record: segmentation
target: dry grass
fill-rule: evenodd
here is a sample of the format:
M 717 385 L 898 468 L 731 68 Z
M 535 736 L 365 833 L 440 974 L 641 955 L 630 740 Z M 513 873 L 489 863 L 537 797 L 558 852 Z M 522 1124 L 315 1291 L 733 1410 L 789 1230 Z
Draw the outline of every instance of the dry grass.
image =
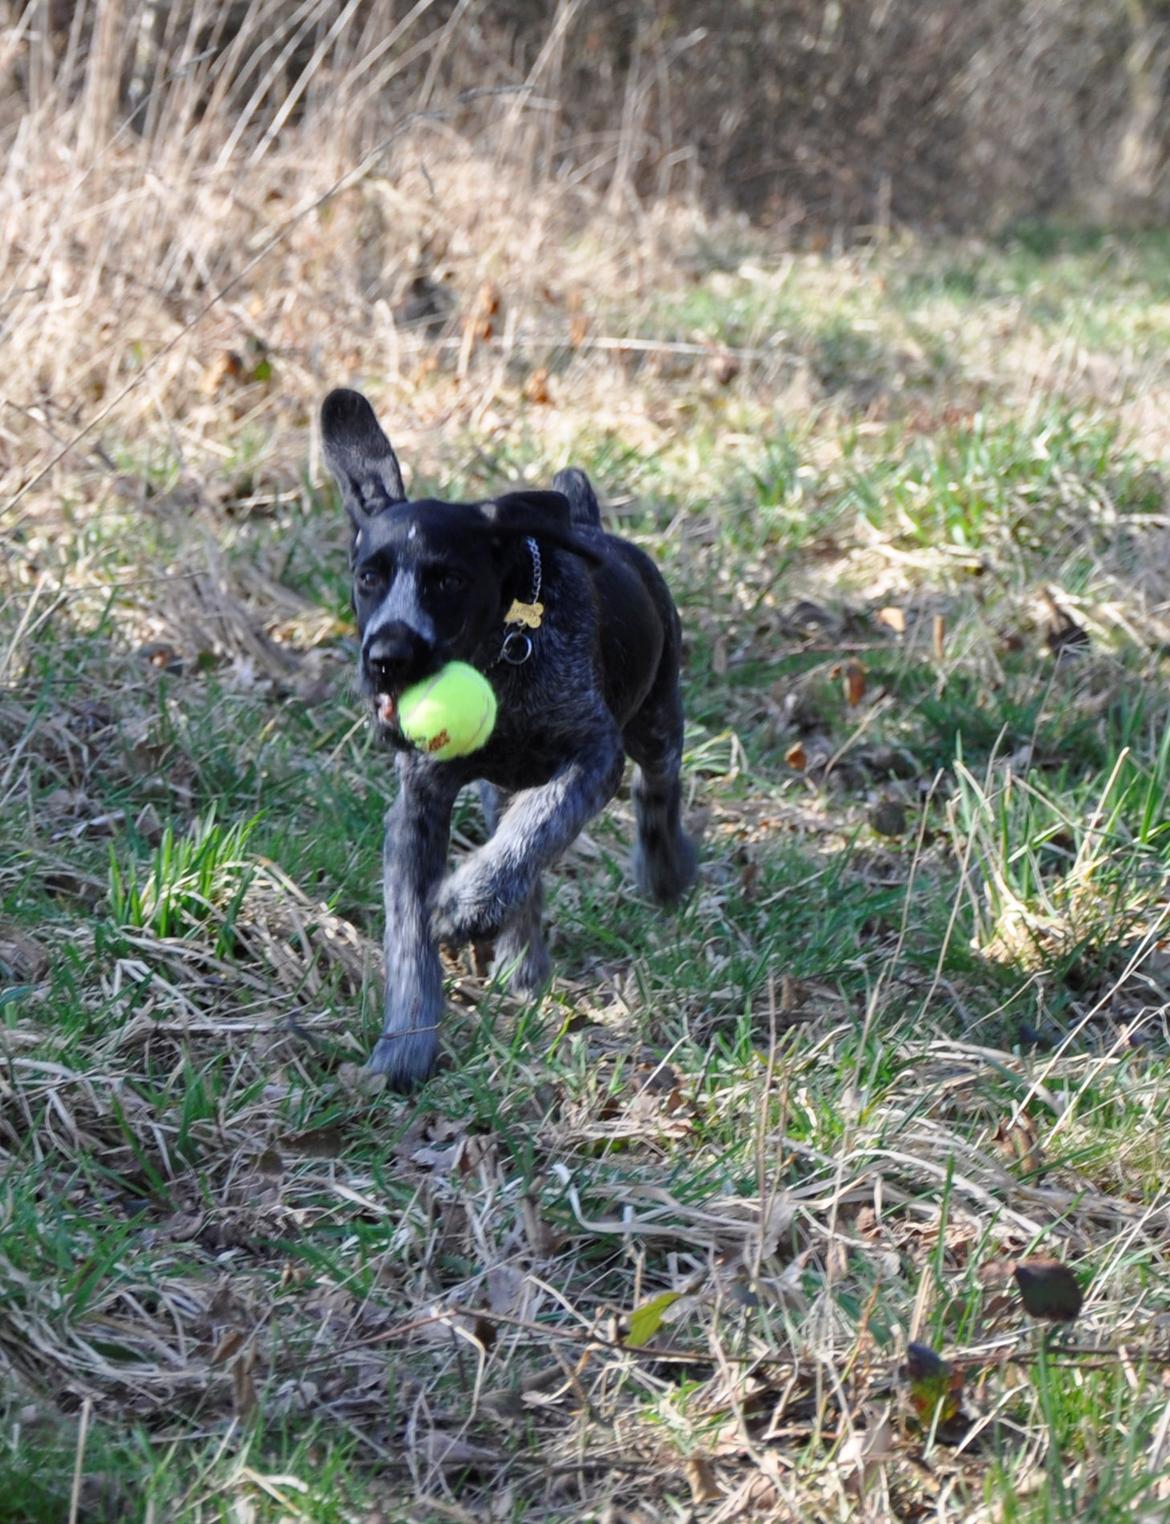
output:
M 451 107 L 429 94 L 413 116 L 367 127 L 384 150 L 341 130 L 363 87 L 359 54 L 308 62 L 297 116 L 267 136 L 193 107 L 205 75 L 166 96 L 143 135 L 119 127 L 97 73 L 78 91 L 16 29 L 0 56 L 38 74 L 36 107 L 10 125 L 1 195 L 0 831 L 0 1148 L 0 1367 L 5 1373 L 3 1518 L 201 1519 L 1157 1519 L 1166 1507 L 1166 1044 L 1163 486 L 1148 433 L 1138 454 L 1103 422 L 1166 384 L 1156 282 L 1140 246 L 1092 252 L 1076 269 L 968 248 L 783 256 L 747 226 L 596 193 L 587 160 L 553 166 L 537 91 Z M 622 522 L 658 552 L 684 604 L 689 640 L 690 807 L 706 841 L 703 886 L 677 922 L 661 922 L 623 888 L 624 800 L 573 851 L 553 899 L 559 980 L 541 1005 L 517 1009 L 466 960 L 450 964 L 452 1068 L 409 1105 L 377 1091 L 358 1069 L 377 1016 L 377 835 L 387 776 L 351 702 L 342 525 L 320 482 L 310 423 L 322 392 L 343 380 L 369 386 L 414 478 L 466 491 L 584 459 Z M 1089 1294 L 1074 1333 L 1048 1338 L 1023 1317 L 1009 1267 L 1037 1251 L 1073 1263 Z M 917 1417 L 901 1369 L 910 1340 L 940 1348 L 966 1375 L 962 1418 Z

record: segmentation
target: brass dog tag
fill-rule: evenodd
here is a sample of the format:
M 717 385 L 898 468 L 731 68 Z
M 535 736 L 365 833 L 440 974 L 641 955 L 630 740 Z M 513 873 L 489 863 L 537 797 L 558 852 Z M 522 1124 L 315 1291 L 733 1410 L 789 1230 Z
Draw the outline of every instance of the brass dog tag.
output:
M 531 630 L 539 630 L 545 606 L 541 603 L 526 604 L 517 599 L 512 604 L 505 618 L 505 623 L 522 625 Z

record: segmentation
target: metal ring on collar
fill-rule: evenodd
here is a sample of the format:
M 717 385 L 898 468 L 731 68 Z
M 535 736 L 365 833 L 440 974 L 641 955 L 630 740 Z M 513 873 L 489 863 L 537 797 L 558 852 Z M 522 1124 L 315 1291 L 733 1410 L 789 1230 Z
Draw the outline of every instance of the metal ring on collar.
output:
M 517 666 L 521 665 L 530 658 L 533 648 L 532 640 L 528 635 L 518 630 L 513 630 L 506 635 L 502 645 L 501 654 L 502 659 L 510 665 Z

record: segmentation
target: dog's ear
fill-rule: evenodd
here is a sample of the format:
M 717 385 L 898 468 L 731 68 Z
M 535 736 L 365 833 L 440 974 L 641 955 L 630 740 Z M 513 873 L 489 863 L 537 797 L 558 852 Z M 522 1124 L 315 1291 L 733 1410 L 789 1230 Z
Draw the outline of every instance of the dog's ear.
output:
M 602 548 L 588 533 L 582 533 L 572 524 L 569 499 L 561 492 L 532 490 L 508 493 L 479 506 L 488 528 L 509 539 L 528 537 L 559 547 L 595 564 L 601 564 L 604 558 Z
M 340 488 L 344 505 L 356 527 L 360 527 L 369 517 L 394 504 L 405 500 L 403 481 L 397 458 L 368 401 L 361 393 L 347 389 L 336 389 L 327 396 L 321 408 L 321 433 L 325 462 Z

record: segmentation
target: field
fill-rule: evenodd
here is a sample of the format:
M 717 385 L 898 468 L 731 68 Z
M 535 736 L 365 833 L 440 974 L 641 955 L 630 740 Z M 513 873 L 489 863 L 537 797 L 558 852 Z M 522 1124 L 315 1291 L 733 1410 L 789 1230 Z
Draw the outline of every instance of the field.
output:
M 572 178 L 518 195 L 520 146 L 481 145 L 436 114 L 354 172 L 278 138 L 250 158 L 118 140 L 96 162 L 29 134 L 5 170 L 0 257 L 0 1129 L 0 1520 L 274 1520 L 1155 1520 L 1170 1516 L 1170 959 L 1168 955 L 1170 242 L 1027 225 L 994 242 L 875 241 L 795 250 L 746 222 L 593 194 Z M 675 589 L 686 628 L 688 821 L 702 839 L 702 884 L 679 914 L 663 918 L 631 890 L 624 792 L 547 883 L 556 979 L 545 999 L 522 1007 L 453 954 L 443 1072 L 410 1101 L 380 1090 L 360 1070 L 379 1023 L 380 825 L 392 779 L 355 696 L 344 517 L 321 468 L 312 420 L 325 390 L 361 384 L 380 405 L 414 491 L 466 497 L 584 465 L 615 524 L 655 554 Z M 1073 1323 L 1029 1317 L 1012 1270 L 1045 1258 L 1069 1267 L 1085 1295 Z M 457 816 L 457 850 L 483 830 L 470 799 Z

